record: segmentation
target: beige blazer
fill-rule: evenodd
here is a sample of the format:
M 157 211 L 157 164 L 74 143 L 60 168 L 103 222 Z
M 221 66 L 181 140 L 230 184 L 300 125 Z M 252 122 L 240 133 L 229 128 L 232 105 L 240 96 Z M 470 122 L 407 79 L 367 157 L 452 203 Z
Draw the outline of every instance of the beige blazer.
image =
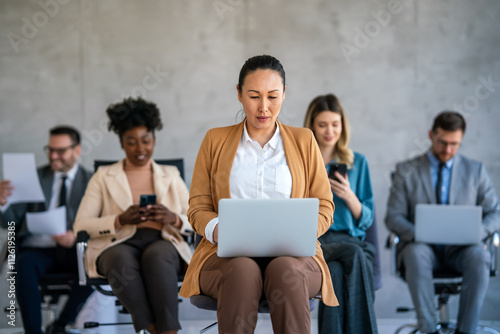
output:
M 74 225 L 75 234 L 84 229 L 90 236 L 85 257 L 86 270 L 89 277 L 103 277 L 97 273 L 96 260 L 103 251 L 132 237 L 136 231 L 136 225 L 125 225 L 118 231 L 114 230 L 116 217 L 128 209 L 133 203 L 132 195 L 129 183 L 123 168 L 124 159 L 114 164 L 107 166 L 101 166 L 89 181 L 86 191 L 78 210 Z M 188 190 L 176 167 L 159 165 L 152 162 L 154 192 L 157 196 L 157 201 L 179 216 L 182 222 L 181 232 L 191 229 L 186 216 L 188 204 Z M 180 242 L 171 235 L 163 228 L 161 237 L 172 242 L 185 262 L 189 264 L 191 257 L 191 250 L 185 241 Z
M 237 125 L 209 130 L 202 143 L 198 154 L 194 169 L 190 193 L 188 216 L 193 229 L 200 235 L 204 236 L 206 224 L 212 219 L 218 216 L 218 203 L 221 198 L 230 198 L 229 178 L 233 162 L 243 131 L 243 122 Z M 318 198 L 320 202 L 318 225 L 318 237 L 325 233 L 332 224 L 334 208 L 333 199 L 322 157 L 312 133 L 309 129 L 286 126 L 278 122 L 283 140 L 286 159 L 292 176 L 292 198 Z M 186 274 L 180 291 L 180 295 L 187 298 L 200 293 L 199 277 L 202 266 L 209 257 L 216 252 L 217 247 L 204 238 L 196 249 Z M 320 266 L 323 278 L 321 292 L 324 303 L 331 306 L 337 306 L 338 302 L 334 292 L 328 267 L 324 259 L 319 241 L 317 242 L 316 253 L 313 258 Z

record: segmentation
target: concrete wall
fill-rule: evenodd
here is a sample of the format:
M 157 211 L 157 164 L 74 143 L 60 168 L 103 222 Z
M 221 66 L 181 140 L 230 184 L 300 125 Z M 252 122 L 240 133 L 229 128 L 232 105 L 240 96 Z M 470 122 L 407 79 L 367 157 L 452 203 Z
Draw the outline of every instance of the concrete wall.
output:
M 494 0 L 432 1 L 428 0 L 320 1 L 273 0 L 145 1 L 119 0 L 97 1 L 67 0 L 16 1 L 0 0 L 0 152 L 35 152 L 38 165 L 46 162 L 42 149 L 47 140 L 47 130 L 55 124 L 66 123 L 81 128 L 84 138 L 82 163 L 89 168 L 95 158 L 122 158 L 116 135 L 107 133 L 105 107 L 125 96 L 140 94 L 157 103 L 163 113 L 164 129 L 157 134 L 156 157 L 184 157 L 189 185 L 198 147 L 207 129 L 233 123 L 240 108 L 235 90 L 239 69 L 248 56 L 265 53 L 272 54 L 282 61 L 287 74 L 287 94 L 280 118 L 285 124 L 301 126 L 308 102 L 317 95 L 334 92 L 342 101 L 352 124 L 352 148 L 366 155 L 370 164 L 376 202 L 381 244 L 388 234 L 383 222 L 389 186 L 388 176 L 396 162 L 425 151 L 428 147 L 427 133 L 434 115 L 444 109 L 462 110 L 468 122 L 468 129 L 461 152 L 484 162 L 496 187 L 500 190 L 500 150 L 496 147 L 500 140 L 500 33 L 500 3 Z M 383 288 L 377 292 L 376 311 L 380 318 L 394 318 L 396 305 L 411 304 L 405 283 L 389 275 L 389 252 L 381 249 L 384 266 Z M 499 320 L 500 292 L 499 277 L 491 281 L 481 318 Z M 7 293 L 0 291 L 1 307 Z

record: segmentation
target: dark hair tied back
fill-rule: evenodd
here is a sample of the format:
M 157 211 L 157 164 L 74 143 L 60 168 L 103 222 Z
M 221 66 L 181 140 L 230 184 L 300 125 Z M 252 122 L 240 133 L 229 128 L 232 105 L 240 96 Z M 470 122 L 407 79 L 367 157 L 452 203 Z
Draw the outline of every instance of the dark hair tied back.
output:
M 162 124 L 158 107 L 154 103 L 146 101 L 140 97 L 136 98 L 126 98 L 121 102 L 111 105 L 107 108 L 106 112 L 110 120 L 109 122 L 108 129 L 118 134 L 121 139 L 124 132 L 138 126 L 146 126 L 149 131 L 153 132 L 162 129 Z
M 279 73 L 282 79 L 283 87 L 286 85 L 285 80 L 285 72 L 283 67 L 279 60 L 269 55 L 261 55 L 250 58 L 245 62 L 240 71 L 238 83 L 238 88 L 240 92 L 241 92 L 246 76 L 250 73 L 260 69 L 264 70 L 267 69 L 275 71 Z

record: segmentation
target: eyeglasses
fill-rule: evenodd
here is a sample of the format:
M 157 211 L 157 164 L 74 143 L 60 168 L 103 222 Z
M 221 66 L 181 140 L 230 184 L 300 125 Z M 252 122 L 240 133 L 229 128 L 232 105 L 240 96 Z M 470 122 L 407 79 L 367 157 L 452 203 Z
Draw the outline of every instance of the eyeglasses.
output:
M 454 149 L 458 148 L 461 144 L 461 142 L 449 142 L 438 139 L 436 139 L 436 143 L 440 146 L 444 148 L 449 147 L 453 149 Z
M 72 145 L 64 148 L 52 148 L 47 145 L 43 148 L 46 153 L 51 154 L 55 153 L 60 156 L 64 155 L 65 154 L 67 150 L 72 149 L 77 145 L 75 144 Z

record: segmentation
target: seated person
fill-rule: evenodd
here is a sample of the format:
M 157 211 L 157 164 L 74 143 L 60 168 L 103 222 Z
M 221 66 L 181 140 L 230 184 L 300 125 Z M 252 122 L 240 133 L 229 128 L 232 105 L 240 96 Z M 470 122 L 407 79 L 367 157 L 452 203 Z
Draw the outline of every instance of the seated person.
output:
M 444 111 L 437 116 L 429 133 L 431 144 L 430 150 L 422 155 L 397 165 L 389 197 L 386 219 L 386 224 L 389 230 L 397 234 L 399 238 L 397 261 L 404 269 L 404 277 L 408 284 L 416 310 L 419 328 L 421 333 L 437 333 L 437 318 L 434 298 L 433 271 L 439 268 L 446 267 L 461 273 L 463 277 L 461 289 L 457 328 L 456 333 L 476 333 L 480 310 L 488 287 L 491 258 L 490 254 L 482 245 L 460 246 L 433 245 L 415 242 L 415 228 L 414 224 L 415 208 L 418 203 L 437 203 L 447 205 L 475 205 L 482 206 L 483 218 L 483 239 L 500 228 L 500 205 L 492 183 L 482 163 L 465 157 L 457 153 L 462 141 L 466 126 L 464 118 L 458 112 Z
M 240 71 L 237 93 L 246 117 L 242 122 L 236 125 L 209 130 L 202 142 L 194 168 L 188 216 L 194 230 L 203 237 L 196 250 L 185 277 L 180 293 L 184 297 L 201 294 L 217 299 L 218 309 L 219 333 L 253 333 L 256 326 L 259 300 L 263 297 L 268 300 L 274 333 L 310 333 L 310 320 L 309 299 L 321 293 L 324 302 L 332 307 L 338 305 L 332 286 L 329 272 L 318 241 L 314 257 L 291 257 L 287 256 L 263 258 L 238 257 L 220 258 L 216 255 L 218 238 L 218 203 L 221 198 L 245 199 L 260 198 L 318 198 L 320 202 L 318 225 L 318 235 L 322 234 L 331 226 L 334 207 L 322 159 L 310 130 L 283 125 L 277 120 L 285 94 L 285 72 L 280 62 L 272 56 L 256 56 L 247 60 Z
M 79 131 L 69 126 L 58 126 L 50 129 L 49 143 L 45 147 L 50 164 L 38 168 L 38 175 L 45 197 L 45 202 L 12 204 L 0 213 L 0 220 L 2 227 L 6 228 L 10 222 L 14 222 L 16 227 L 16 261 L 15 265 L 16 277 L 16 296 L 21 314 L 24 328 L 26 334 L 42 334 L 41 303 L 42 299 L 38 284 L 39 279 L 48 273 L 71 273 L 75 275 L 75 282 L 72 286 L 70 295 L 58 319 L 46 328 L 46 333 L 66 333 L 65 326 L 75 321 L 79 311 L 93 290 L 89 287 L 79 287 L 77 278 L 78 274 L 73 226 L 74 218 L 88 182 L 92 174 L 77 163 L 81 151 Z M 67 232 L 59 235 L 32 234 L 28 232 L 26 224 L 26 213 L 46 211 L 66 204 L 67 212 Z M 2 180 L 0 184 L 0 205 L 5 205 L 14 188 L 9 180 Z
M 375 298 L 374 292 L 373 261 L 376 251 L 373 245 L 364 241 L 366 231 L 372 224 L 374 216 L 373 207 L 373 195 L 367 161 L 365 157 L 349 148 L 349 126 L 347 117 L 337 97 L 333 93 L 314 98 L 308 107 L 304 127 L 312 129 L 323 158 L 324 165 L 329 169 L 336 163 L 347 164 L 347 172 L 344 177 L 337 171 L 334 175 L 336 179 L 329 178 L 335 209 L 332 225 L 320 239 L 325 259 L 329 266 L 334 287 L 339 291 L 338 296 L 340 307 L 330 307 L 321 302 L 319 307 L 318 320 L 319 333 L 378 333 L 373 303 Z
M 151 333 L 175 333 L 179 330 L 177 289 L 178 275 L 182 273 L 191 256 L 191 250 L 179 233 L 189 227 L 186 215 L 188 202 L 188 190 L 177 168 L 173 166 L 160 166 L 152 160 L 155 143 L 155 131 L 162 128 L 160 113 L 156 105 L 140 98 L 136 99 L 130 98 L 108 107 L 109 129 L 117 133 L 126 157 L 115 164 L 100 167 L 90 181 L 77 214 L 75 225 L 75 232 L 86 230 L 90 236 L 85 258 L 87 272 L 90 277 L 105 276 L 108 280 L 113 292 L 131 315 L 136 332 L 145 329 Z M 144 207 L 139 206 L 140 194 L 157 194 L 157 204 L 151 204 Z

